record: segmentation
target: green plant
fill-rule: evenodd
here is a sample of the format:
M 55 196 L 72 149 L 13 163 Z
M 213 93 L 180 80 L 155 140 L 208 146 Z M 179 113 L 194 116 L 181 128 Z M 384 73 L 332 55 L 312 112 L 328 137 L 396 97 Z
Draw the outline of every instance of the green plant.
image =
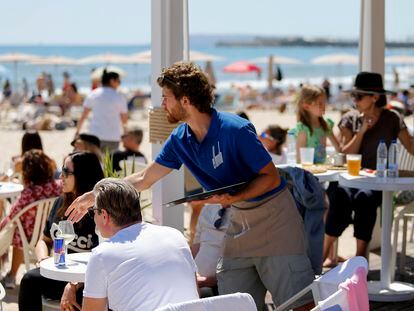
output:
M 112 178 L 122 178 L 134 173 L 135 171 L 135 155 L 133 158 L 131 170 L 130 174 L 128 174 L 125 160 L 123 163 L 123 167 L 121 171 L 116 171 L 113 166 L 113 155 L 111 155 L 108 149 L 106 149 L 104 161 L 103 166 L 104 177 L 107 178 L 111 177 Z M 143 210 L 153 205 L 149 198 L 144 198 L 146 199 L 141 199 L 140 202 L 141 210 Z

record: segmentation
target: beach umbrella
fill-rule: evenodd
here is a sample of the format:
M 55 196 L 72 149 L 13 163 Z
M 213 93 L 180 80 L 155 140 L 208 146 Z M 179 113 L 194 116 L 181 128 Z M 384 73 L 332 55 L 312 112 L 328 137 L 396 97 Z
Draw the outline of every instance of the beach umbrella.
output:
M 223 71 L 227 73 L 243 73 L 241 74 L 255 72 L 259 74 L 261 72 L 261 68 L 256 65 L 256 64 L 246 61 L 237 61 L 239 62 L 232 63 L 228 65 L 223 68 Z
M 336 65 L 337 67 L 337 73 L 340 77 L 342 74 L 342 66 L 345 65 L 357 65 L 360 58 L 356 55 L 352 54 L 341 53 L 337 53 L 339 54 L 330 54 L 317 57 L 312 59 L 310 63 L 317 65 Z
M 216 84 L 216 80 L 212 64 L 212 61 L 206 61 L 206 65 L 204 70 L 208 77 L 210 84 L 214 86 Z
M 39 57 L 39 56 L 34 55 L 30 54 L 14 53 L 7 53 L 9 54 L 4 54 L 0 55 L 0 63 L 13 63 L 14 65 L 14 77 L 15 82 L 14 83 L 17 90 L 18 85 L 17 80 L 18 82 L 18 69 L 17 64 L 20 62 L 27 62 Z
M 271 89 L 273 88 L 273 82 L 274 76 L 273 67 L 273 55 L 270 55 L 268 59 L 268 88 Z
M 342 65 L 347 64 L 351 65 L 358 64 L 358 56 L 353 54 L 340 53 L 338 54 L 330 54 L 317 57 L 312 59 L 311 62 L 312 64 L 323 65 Z
M 46 57 L 40 57 L 36 59 L 31 60 L 28 64 L 37 65 L 51 65 L 55 67 L 55 76 L 59 75 L 58 74 L 58 66 L 70 66 L 79 65 L 79 61 L 75 59 L 61 56 L 48 56 Z
M 282 56 L 276 55 L 271 55 L 267 57 L 263 57 L 257 58 L 252 60 L 252 62 L 257 63 L 267 63 L 269 62 L 269 58 L 272 57 L 272 61 L 275 65 L 276 64 L 282 65 L 280 64 L 287 65 L 296 65 L 304 63 L 301 60 L 289 57 Z
M 385 57 L 385 63 L 390 64 L 414 64 L 414 56 L 406 55 L 391 55 L 393 56 L 389 56 Z
M 29 61 L 30 64 L 39 65 L 79 65 L 79 61 L 75 59 L 61 56 L 48 56 L 46 57 L 40 57 Z
M 191 50 L 190 49 L 189 55 L 190 61 L 199 62 L 206 61 L 204 62 L 211 61 L 219 61 L 224 60 L 224 58 L 220 56 L 205 53 L 197 51 Z M 130 56 L 136 56 L 134 57 L 141 58 L 151 60 L 151 50 L 147 50 L 145 51 L 133 54 Z
M 119 74 L 120 78 L 124 78 L 127 75 L 125 71 L 121 68 L 116 66 L 111 65 L 109 66 L 104 66 L 94 69 L 90 76 L 92 80 L 100 80 L 102 76 L 105 69 L 106 69 L 107 72 L 114 72 Z
M 103 54 L 99 54 L 86 57 L 79 60 L 80 65 L 81 64 L 96 64 L 100 63 L 109 64 L 115 64 L 124 63 L 128 60 L 128 56 L 119 54 L 105 53 Z

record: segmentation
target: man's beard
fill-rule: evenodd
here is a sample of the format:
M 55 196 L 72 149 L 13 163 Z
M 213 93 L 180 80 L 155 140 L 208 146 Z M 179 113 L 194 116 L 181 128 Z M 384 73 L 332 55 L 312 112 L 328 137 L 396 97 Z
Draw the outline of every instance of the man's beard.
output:
M 171 124 L 175 124 L 181 121 L 183 121 L 186 115 L 185 110 L 182 108 L 177 108 L 175 111 L 171 112 L 170 113 L 167 109 L 166 111 L 167 115 L 167 121 Z

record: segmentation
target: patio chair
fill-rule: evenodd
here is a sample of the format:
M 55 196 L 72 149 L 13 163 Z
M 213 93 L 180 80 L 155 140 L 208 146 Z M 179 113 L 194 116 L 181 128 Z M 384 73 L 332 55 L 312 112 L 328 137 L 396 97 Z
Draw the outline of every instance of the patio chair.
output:
M 155 311 L 220 311 L 224 310 L 229 311 L 256 311 L 257 309 L 254 301 L 251 295 L 246 293 L 233 293 L 235 294 L 224 295 L 200 299 L 180 303 L 170 304 L 163 307 L 155 309 Z
M 367 283 L 367 273 L 366 269 L 362 267 L 358 267 L 351 278 L 349 278 L 340 284 L 337 291 L 324 300 L 318 302 L 316 307 L 311 310 L 314 311 L 328 311 L 341 310 L 346 311 L 350 310 L 357 311 L 364 311 L 369 310 L 368 288 Z
M 24 257 L 25 268 L 27 272 L 30 268 L 31 258 L 34 262 L 35 257 L 34 253 L 35 247 L 40 237 L 50 211 L 57 196 L 52 198 L 44 199 L 33 202 L 22 209 L 19 213 L 15 215 L 0 233 L 0 255 L 5 253 L 9 249 L 16 226 L 19 232 L 22 242 Z M 19 218 L 28 211 L 34 207 L 36 207 L 36 215 L 34 223 L 34 229 L 30 242 L 24 232 L 23 226 Z
M 398 272 L 403 273 L 406 261 L 406 246 L 407 242 L 408 220 L 411 219 L 410 240 L 408 241 L 413 242 L 414 224 L 414 201 L 402 207 L 395 215 L 394 218 L 394 229 L 392 263 L 392 267 L 395 267 L 398 242 L 398 236 L 400 221 L 403 220 L 402 238 L 402 242 L 400 259 L 398 267 Z M 400 146 L 399 160 L 398 161 L 399 165 L 399 169 L 405 171 L 414 171 L 414 156 L 409 153 L 403 146 Z
M 2 311 L 3 309 L 3 300 L 6 294 L 5 290 L 2 284 L 0 282 L 0 310 Z
M 276 311 L 288 310 L 289 306 L 303 296 L 309 292 L 312 291 L 313 298 L 315 302 L 315 304 L 326 299 L 337 292 L 339 284 L 340 284 L 353 276 L 359 267 L 361 267 L 368 271 L 368 262 L 364 257 L 356 256 L 349 259 L 316 279 L 309 285 L 288 300 L 282 304 L 276 307 Z

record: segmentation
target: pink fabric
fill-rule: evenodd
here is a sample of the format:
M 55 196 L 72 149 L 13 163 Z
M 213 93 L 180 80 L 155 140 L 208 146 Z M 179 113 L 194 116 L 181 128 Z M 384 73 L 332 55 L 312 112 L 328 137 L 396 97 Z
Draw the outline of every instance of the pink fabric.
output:
M 338 287 L 344 289 L 347 293 L 347 299 L 349 306 L 349 311 L 368 311 L 369 309 L 368 291 L 367 284 L 367 272 L 365 268 L 359 266 L 356 270 L 353 276 L 340 284 Z
M 61 195 L 62 189 L 62 184 L 60 180 L 52 181 L 42 185 L 36 185 L 25 188 L 22 192 L 17 200 L 12 206 L 9 215 L 0 222 L 0 230 L 16 215 L 24 208 L 28 205 L 38 200 L 54 197 Z M 36 209 L 34 206 L 33 208 L 24 213 L 20 218 L 24 231 L 29 241 L 30 241 L 34 228 L 34 223 L 36 215 Z M 13 238 L 12 245 L 16 247 L 22 248 L 22 243 L 20 235 L 16 228 Z

